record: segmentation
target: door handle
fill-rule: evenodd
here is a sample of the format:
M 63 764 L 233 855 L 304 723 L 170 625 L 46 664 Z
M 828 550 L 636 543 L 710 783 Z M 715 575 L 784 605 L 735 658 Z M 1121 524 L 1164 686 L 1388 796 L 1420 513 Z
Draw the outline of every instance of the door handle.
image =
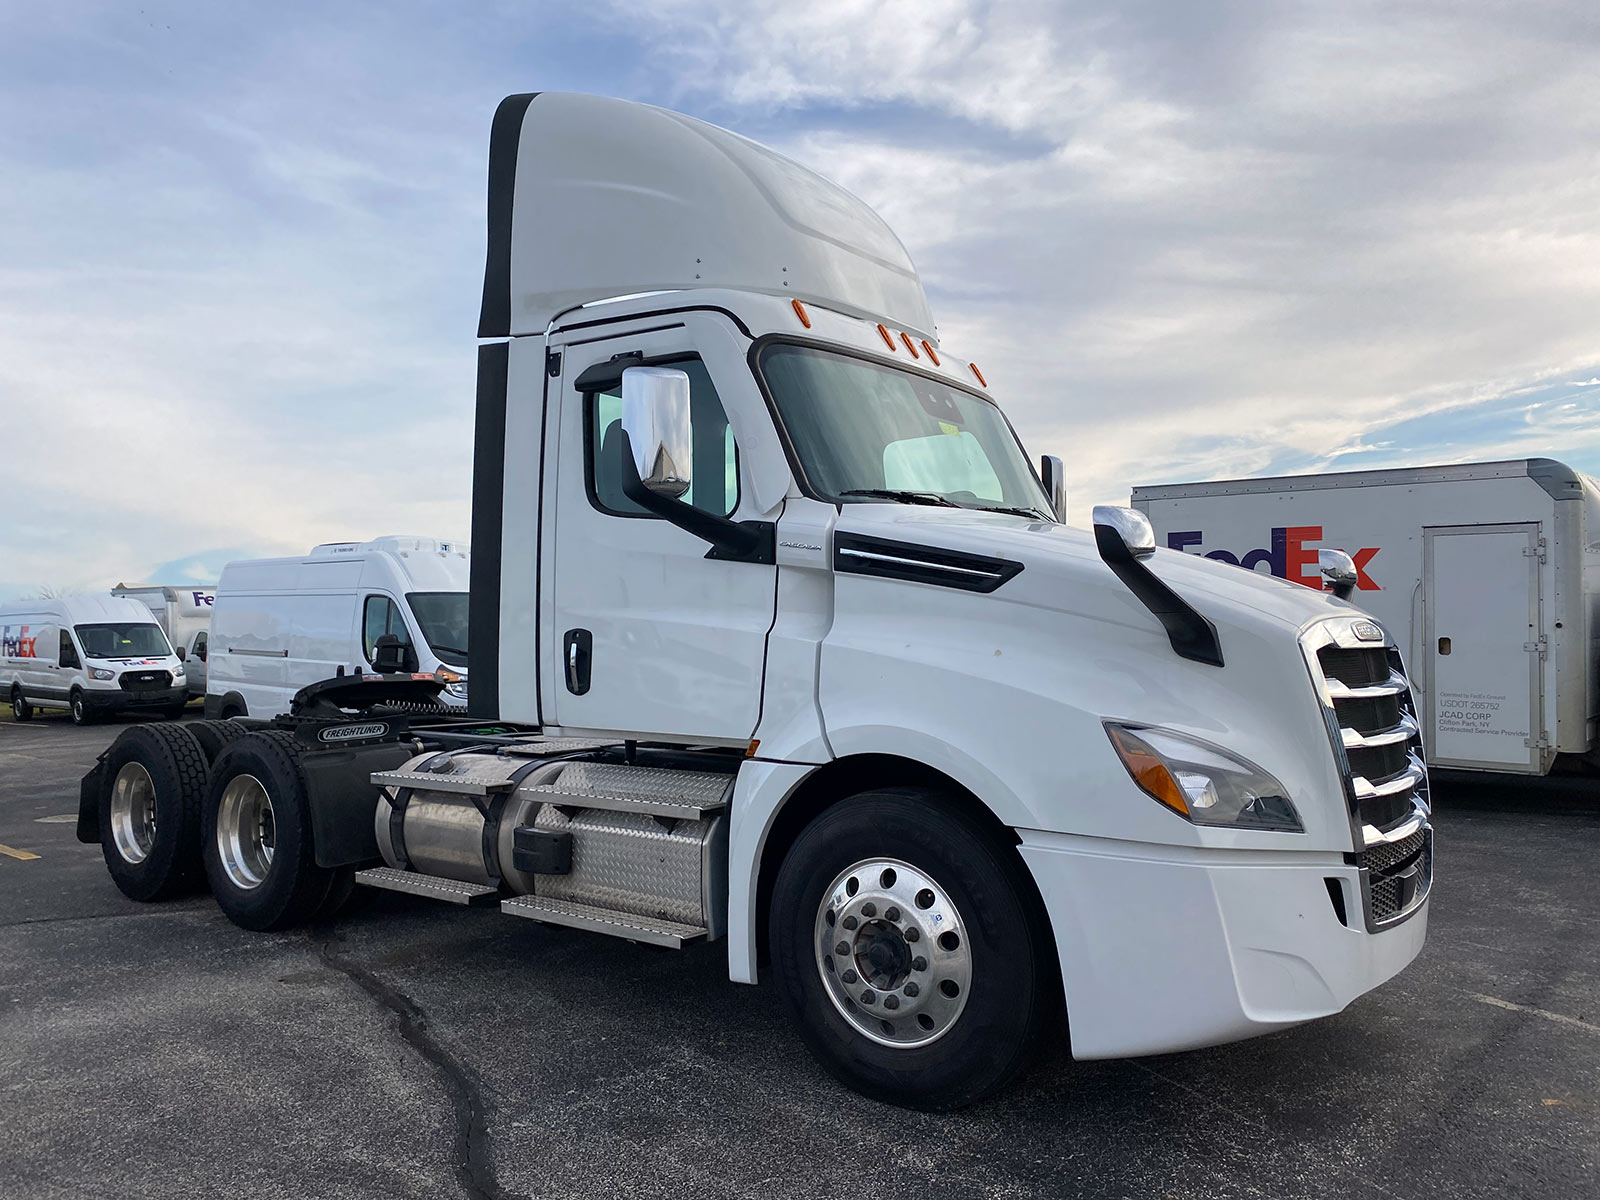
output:
M 591 686 L 592 633 L 585 629 L 573 629 L 564 634 L 564 665 L 567 689 L 574 695 L 585 695 Z

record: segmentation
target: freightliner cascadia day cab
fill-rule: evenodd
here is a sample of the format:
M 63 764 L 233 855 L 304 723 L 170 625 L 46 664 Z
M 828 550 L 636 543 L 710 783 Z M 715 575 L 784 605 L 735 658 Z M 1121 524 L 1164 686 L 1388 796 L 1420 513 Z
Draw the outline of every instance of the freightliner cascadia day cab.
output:
M 421 537 L 387 536 L 364 542 L 329 543 L 315 547 L 304 557 L 232 561 L 223 569 L 214 604 L 208 650 L 207 717 L 272 716 L 289 712 L 294 694 L 302 687 L 337 674 L 372 672 L 380 640 L 392 639 L 400 649 L 403 671 L 437 676 L 444 685 L 442 700 L 462 710 L 467 701 L 469 548 L 466 544 Z
M 775 983 L 815 1056 L 848 1085 L 898 1104 L 952 1109 L 998 1089 L 1054 1037 L 1083 1059 L 1162 1053 L 1249 1037 L 1337 1012 L 1408 964 L 1423 945 L 1433 857 L 1427 798 L 1398 649 L 1344 597 L 1356 574 L 1344 555 L 1323 556 L 1339 592 L 1317 593 L 1155 547 L 1146 521 L 1131 509 L 1098 509 L 1092 535 L 1059 520 L 1060 464 L 1036 472 L 976 366 L 942 343 L 906 250 L 878 216 L 846 191 L 751 141 L 679 114 L 596 96 L 544 94 L 504 100 L 490 134 L 488 255 L 479 335 L 469 717 L 455 721 L 390 707 L 428 687 L 380 653 L 381 678 L 327 680 L 300 692 L 290 715 L 238 735 L 198 774 L 186 727 L 117 743 L 84 782 L 79 837 L 101 841 L 110 870 L 129 894 L 156 895 L 200 863 L 223 911 L 246 929 L 280 929 L 336 909 L 353 881 L 668 947 L 723 940 L 731 980 Z M 198 828 L 157 819 L 148 872 L 134 872 L 115 845 L 132 812 L 167 811 L 201 788 Z
M 110 594 L 137 599 L 148 607 L 167 636 L 177 656 L 184 662 L 189 697 L 204 696 L 206 689 L 206 662 L 212 606 L 215 598 L 215 588 L 210 586 L 119 585 Z
M 1461 771 L 1541 775 L 1556 768 L 1592 774 L 1600 766 L 1600 484 L 1552 458 L 1515 460 L 1134 488 L 1132 504 L 1148 516 L 1162 545 L 1270 573 L 1316 589 L 1324 580 L 1306 570 L 1322 545 L 1345 549 L 1360 569 L 1354 601 L 1377 617 L 1412 663 L 1421 734 L 1429 766 Z
M 68 709 L 75 724 L 88 724 L 100 716 L 123 712 L 155 710 L 176 718 L 188 700 L 184 665 L 148 607 L 137 600 L 107 595 L 86 594 L 0 604 L 0 687 L 5 687 L 15 720 L 30 720 L 36 708 Z

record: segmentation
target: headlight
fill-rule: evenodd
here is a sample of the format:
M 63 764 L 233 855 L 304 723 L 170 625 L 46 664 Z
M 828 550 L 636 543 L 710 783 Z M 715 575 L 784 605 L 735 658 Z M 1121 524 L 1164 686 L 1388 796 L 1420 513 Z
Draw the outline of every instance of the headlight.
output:
M 465 677 L 448 667 L 441 665 L 434 673 L 434 679 L 444 685 L 444 691 L 454 698 L 465 700 L 467 696 L 467 682 Z
M 1303 827 L 1283 785 L 1256 765 L 1208 743 L 1165 730 L 1107 723 L 1106 729 L 1119 756 L 1137 785 L 1150 796 L 1195 824 L 1230 828 L 1302 832 Z
M 95 667 L 90 667 L 88 672 L 91 679 L 96 680 L 108 681 L 115 678 L 115 672 L 110 669 Z
M 172 674 L 174 679 L 181 679 L 185 677 L 185 668 L 184 664 L 180 662 L 173 669 Z

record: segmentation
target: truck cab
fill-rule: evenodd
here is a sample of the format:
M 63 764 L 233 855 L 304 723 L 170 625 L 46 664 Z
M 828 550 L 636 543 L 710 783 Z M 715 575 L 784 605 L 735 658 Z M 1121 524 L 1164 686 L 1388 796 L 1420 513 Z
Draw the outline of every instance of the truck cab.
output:
M 1164 1053 L 1266 1033 L 1339 1011 L 1412 961 L 1425 938 L 1434 838 L 1409 686 L 1392 639 L 1348 600 L 1355 568 L 1335 551 L 1319 560 L 1331 590 L 1316 592 L 1156 547 L 1148 521 L 1132 509 L 1095 509 L 1092 532 L 1066 525 L 1060 463 L 1028 457 L 977 363 L 942 343 L 910 256 L 881 218 L 844 189 L 748 140 L 676 113 L 601 97 L 544 93 L 507 98 L 490 131 L 488 235 L 476 406 L 469 715 L 458 723 L 405 720 L 383 705 L 352 712 L 357 686 L 336 679 L 301 692 L 291 716 L 234 740 L 212 766 L 197 840 L 214 895 L 248 929 L 280 929 L 324 912 L 341 879 L 663 946 L 725 939 L 730 979 L 777 985 L 806 1044 L 835 1076 L 871 1096 L 923 1108 L 956 1108 L 996 1091 L 1059 1037 L 1081 1059 Z M 131 745 L 83 789 L 109 806 Z M 262 843 L 287 815 L 307 836 Z M 405 679 L 376 680 L 386 704 Z

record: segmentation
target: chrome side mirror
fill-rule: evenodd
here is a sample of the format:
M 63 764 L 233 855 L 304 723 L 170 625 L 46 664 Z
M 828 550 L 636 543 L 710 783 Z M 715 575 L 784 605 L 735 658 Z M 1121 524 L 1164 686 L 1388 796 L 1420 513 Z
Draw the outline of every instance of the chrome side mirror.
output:
M 639 366 L 623 370 L 621 425 L 627 435 L 639 479 L 649 491 L 673 499 L 681 498 L 690 488 L 692 477 L 690 383 L 687 373 L 671 368 Z
M 1131 555 L 1135 557 L 1145 557 L 1154 553 L 1156 546 L 1154 530 L 1145 514 L 1133 508 L 1107 505 L 1096 505 L 1092 511 L 1093 524 L 1098 532 L 1103 525 L 1118 537 Z
M 1358 575 L 1353 559 L 1348 553 L 1335 549 L 1319 549 L 1317 564 L 1319 573 L 1327 580 L 1327 589 L 1340 599 L 1348 599 L 1356 587 Z
M 1063 523 L 1067 522 L 1067 509 L 1066 476 L 1063 462 L 1059 457 L 1047 455 L 1041 457 L 1041 477 L 1057 520 Z

